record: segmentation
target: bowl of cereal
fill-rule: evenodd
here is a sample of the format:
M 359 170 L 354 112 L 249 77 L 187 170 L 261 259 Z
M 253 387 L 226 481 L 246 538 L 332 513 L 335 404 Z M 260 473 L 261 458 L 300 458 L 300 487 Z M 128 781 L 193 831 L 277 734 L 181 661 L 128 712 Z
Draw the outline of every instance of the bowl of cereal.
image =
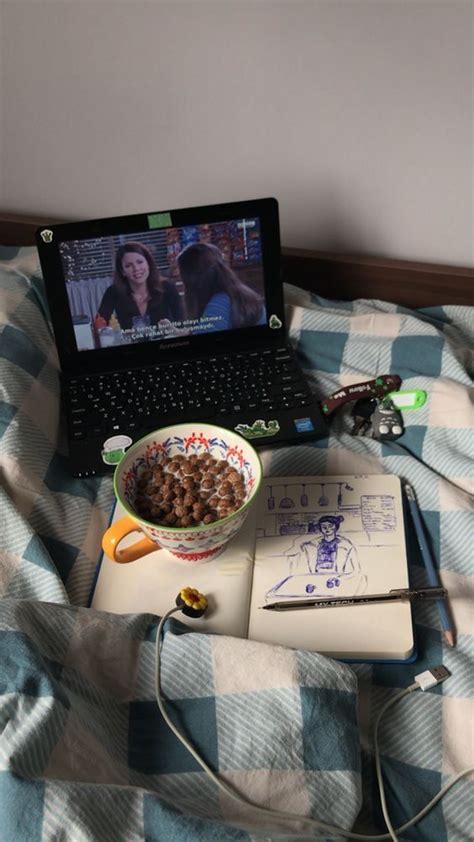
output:
M 108 529 L 103 538 L 103 549 L 109 557 L 120 563 L 129 562 L 158 549 L 164 549 L 177 559 L 193 562 L 212 560 L 241 528 L 257 495 L 262 480 L 262 466 L 255 448 L 237 433 L 211 424 L 184 423 L 152 432 L 129 449 L 117 467 L 114 476 L 115 495 L 127 514 Z M 125 536 L 134 531 L 143 532 L 145 537 L 121 550 L 118 545 Z

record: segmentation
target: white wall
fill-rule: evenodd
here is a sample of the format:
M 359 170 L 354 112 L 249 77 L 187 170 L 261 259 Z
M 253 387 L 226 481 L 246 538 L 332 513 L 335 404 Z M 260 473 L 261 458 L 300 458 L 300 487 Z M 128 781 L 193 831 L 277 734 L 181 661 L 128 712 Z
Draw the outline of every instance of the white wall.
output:
M 283 242 L 287 245 L 471 265 L 473 261 L 472 36 L 472 3 L 468 0 L 186 0 L 127 0 L 59 0 L 6 0 L 2 3 L 3 125 L 1 169 L 3 208 L 79 219 L 273 195 L 280 200 Z

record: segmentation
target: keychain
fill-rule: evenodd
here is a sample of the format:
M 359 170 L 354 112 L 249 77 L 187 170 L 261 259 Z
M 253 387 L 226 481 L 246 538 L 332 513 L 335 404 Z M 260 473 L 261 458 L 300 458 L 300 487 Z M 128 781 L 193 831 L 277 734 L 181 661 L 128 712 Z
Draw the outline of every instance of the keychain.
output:
M 395 408 L 392 400 L 384 399 L 380 403 L 376 408 L 372 417 L 372 437 L 379 441 L 385 441 L 396 440 L 403 434 L 404 430 L 401 413 Z

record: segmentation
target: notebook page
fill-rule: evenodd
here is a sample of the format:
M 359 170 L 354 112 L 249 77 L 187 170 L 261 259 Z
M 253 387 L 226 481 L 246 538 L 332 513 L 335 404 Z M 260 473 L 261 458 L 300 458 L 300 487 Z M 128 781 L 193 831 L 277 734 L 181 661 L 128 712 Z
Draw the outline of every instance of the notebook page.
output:
M 387 659 L 406 659 L 413 651 L 413 635 L 410 604 L 406 602 L 345 607 L 274 612 L 260 610 L 261 606 L 273 602 L 324 596 L 342 597 L 374 593 L 385 593 L 394 588 L 409 587 L 400 479 L 391 475 L 367 476 L 286 477 L 265 479 L 258 505 L 257 532 L 248 637 L 252 639 L 318 651 L 338 658 Z

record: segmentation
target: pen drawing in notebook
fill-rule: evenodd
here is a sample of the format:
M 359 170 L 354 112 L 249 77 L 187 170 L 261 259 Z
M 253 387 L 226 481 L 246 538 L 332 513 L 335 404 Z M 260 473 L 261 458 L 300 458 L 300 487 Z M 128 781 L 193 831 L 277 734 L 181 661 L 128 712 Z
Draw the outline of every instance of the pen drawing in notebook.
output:
M 354 657 L 407 659 L 414 650 L 410 604 L 369 605 L 360 607 L 355 615 L 342 606 L 326 611 L 260 611 L 259 607 L 310 599 L 345 598 L 382 593 L 409 586 L 403 511 L 400 481 L 395 475 L 373 475 L 270 478 L 264 482 L 258 503 L 256 539 L 249 613 L 249 638 L 296 647 L 313 649 L 339 657 Z
M 381 551 L 392 544 L 397 527 L 397 521 L 393 496 L 385 493 L 373 494 L 362 493 L 347 482 L 326 482 L 322 491 L 320 483 L 303 483 L 301 491 L 295 487 L 293 497 L 303 499 L 307 510 L 288 514 L 280 510 L 286 509 L 287 491 L 279 506 L 280 512 L 268 517 L 264 515 L 264 526 L 257 538 L 266 539 L 281 536 L 294 536 L 291 542 L 274 555 L 285 561 L 286 575 L 275 582 L 265 594 L 265 601 L 300 599 L 312 597 L 346 597 L 365 593 L 370 586 L 370 565 L 365 564 L 368 554 L 364 551 L 375 546 Z M 268 489 L 264 488 L 263 493 L 267 498 L 267 509 L 274 511 L 274 507 L 268 507 Z

